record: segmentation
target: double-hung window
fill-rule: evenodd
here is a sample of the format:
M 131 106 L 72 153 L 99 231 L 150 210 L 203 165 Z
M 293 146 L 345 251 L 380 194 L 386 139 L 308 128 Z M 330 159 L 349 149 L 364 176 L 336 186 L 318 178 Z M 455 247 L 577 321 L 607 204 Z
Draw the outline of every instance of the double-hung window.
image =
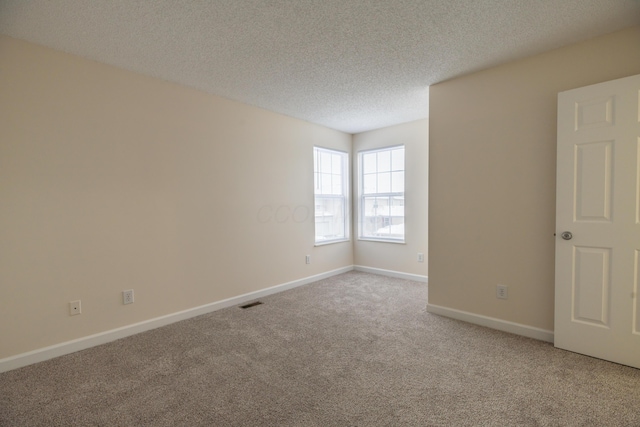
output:
M 380 149 L 359 152 L 359 238 L 365 240 L 375 240 L 397 242 L 404 242 L 405 230 L 404 205 L 405 199 L 404 195 L 405 149 L 402 145 Z
M 349 200 L 348 193 L 348 153 L 322 148 L 314 147 L 314 184 L 315 206 L 315 243 L 320 244 L 348 240 L 349 236 L 348 223 L 348 206 Z

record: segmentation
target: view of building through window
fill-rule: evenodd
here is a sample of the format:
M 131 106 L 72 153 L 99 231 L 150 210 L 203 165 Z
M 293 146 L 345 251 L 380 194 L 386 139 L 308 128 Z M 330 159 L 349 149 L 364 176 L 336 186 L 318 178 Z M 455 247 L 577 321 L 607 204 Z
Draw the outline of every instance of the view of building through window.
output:
M 359 236 L 362 239 L 400 241 L 404 241 L 404 186 L 405 150 L 403 145 L 389 148 L 359 152 L 360 202 Z
M 314 184 L 315 206 L 315 243 L 326 243 L 348 239 L 348 223 L 347 219 L 348 207 L 348 181 L 347 177 L 348 165 L 348 154 L 344 152 L 314 147 Z

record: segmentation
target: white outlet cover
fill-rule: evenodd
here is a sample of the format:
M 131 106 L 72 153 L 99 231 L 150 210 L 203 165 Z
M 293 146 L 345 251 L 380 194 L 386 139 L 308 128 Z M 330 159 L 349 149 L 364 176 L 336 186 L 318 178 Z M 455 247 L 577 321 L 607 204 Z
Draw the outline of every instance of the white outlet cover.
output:
M 132 304 L 134 301 L 134 291 L 132 290 L 126 290 L 122 292 L 123 300 L 123 304 Z
M 496 292 L 496 294 L 497 298 L 502 299 L 508 299 L 508 287 L 505 285 L 497 285 Z
M 81 314 L 81 303 L 80 299 L 75 301 L 71 301 L 69 304 L 69 313 L 71 316 Z

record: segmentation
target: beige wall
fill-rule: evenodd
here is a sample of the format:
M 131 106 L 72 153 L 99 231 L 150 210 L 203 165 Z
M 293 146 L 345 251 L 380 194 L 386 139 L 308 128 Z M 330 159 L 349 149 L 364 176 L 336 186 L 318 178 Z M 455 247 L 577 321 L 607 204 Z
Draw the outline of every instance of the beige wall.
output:
M 430 122 L 429 303 L 549 330 L 553 330 L 556 134 L 556 106 L 557 92 L 640 73 L 640 26 L 626 30 L 434 85 L 430 90 Z M 509 300 L 496 300 L 495 289 L 497 283 L 509 285 Z
M 2 36 L 0 40 L 0 331 L 0 358 L 14 355 L 295 280 L 353 264 L 353 242 L 314 247 L 312 149 L 314 144 L 351 152 L 350 135 L 164 82 Z M 68 313 L 68 301 L 82 299 L 82 315 L 70 317 Z M 124 306 L 121 301 L 121 290 L 134 288 L 135 304 Z M 312 265 L 305 265 L 305 254 L 312 255 Z
M 354 204 L 354 253 L 356 265 L 383 269 L 423 276 L 427 276 L 428 212 L 428 144 L 429 121 L 426 119 L 357 134 L 353 138 L 353 170 L 357 171 L 357 155 L 359 151 L 405 144 L 405 244 L 365 241 L 357 240 L 357 223 L 359 216 L 357 199 L 359 183 L 357 173 L 354 174 L 353 184 Z M 423 253 L 426 259 L 423 263 L 417 263 L 417 252 Z

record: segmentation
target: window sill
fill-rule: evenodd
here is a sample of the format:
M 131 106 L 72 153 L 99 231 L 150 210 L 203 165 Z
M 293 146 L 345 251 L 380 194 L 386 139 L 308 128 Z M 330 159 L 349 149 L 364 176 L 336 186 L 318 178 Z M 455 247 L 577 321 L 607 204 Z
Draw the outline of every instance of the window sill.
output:
M 385 243 L 402 244 L 402 245 L 407 244 L 405 240 L 388 239 L 376 238 L 364 238 L 360 237 L 359 239 L 358 237 L 358 241 L 375 242 Z
M 350 239 L 341 239 L 339 240 L 331 240 L 319 242 L 315 242 L 314 245 L 314 247 L 330 245 L 332 244 L 339 243 L 350 242 Z

